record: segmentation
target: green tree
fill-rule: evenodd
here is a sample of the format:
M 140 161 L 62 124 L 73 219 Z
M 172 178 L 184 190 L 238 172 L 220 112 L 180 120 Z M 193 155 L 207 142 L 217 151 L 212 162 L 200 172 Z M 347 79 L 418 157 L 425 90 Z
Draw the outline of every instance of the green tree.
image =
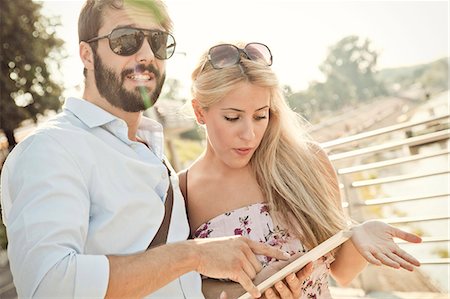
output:
M 445 57 L 429 63 L 410 66 L 397 68 L 384 69 L 377 73 L 377 80 L 384 82 L 384 83 L 389 91 L 394 94 L 399 91 L 411 88 L 411 86 L 418 86 L 424 89 L 425 92 L 430 92 L 433 94 L 448 90 L 449 84 L 449 57 Z
M 326 75 L 326 80 L 324 88 L 328 89 L 328 93 L 333 95 L 331 100 L 339 103 L 331 103 L 331 106 L 348 103 L 355 103 L 362 100 L 367 100 L 384 93 L 383 86 L 376 80 L 375 76 L 378 53 L 371 49 L 371 42 L 367 39 L 364 40 L 357 36 L 348 36 L 339 41 L 329 49 L 329 53 L 326 59 L 319 68 Z
M 314 81 L 310 83 L 306 91 L 292 93 L 291 90 L 285 88 L 284 92 L 290 106 L 307 118 L 310 122 L 314 123 L 320 120 L 326 111 L 334 111 L 343 108 L 344 106 L 357 104 L 360 101 L 369 100 L 375 97 L 386 94 L 385 88 L 383 84 L 376 75 L 376 66 L 378 54 L 372 50 L 368 39 L 363 40 L 356 36 L 349 36 L 342 39 L 329 48 L 329 52 L 326 58 L 319 68 L 323 72 L 325 80 L 322 82 Z
M 427 65 L 426 69 L 424 71 L 420 76 L 418 80 L 422 85 L 425 89 L 431 89 L 440 92 L 444 90 L 448 90 L 449 86 L 449 69 L 448 58 L 442 58 Z
M 0 0 L 0 63 L 1 67 L 0 88 L 0 128 L 5 133 L 11 149 L 15 144 L 14 131 L 24 120 L 31 119 L 37 122 L 37 117 L 49 110 L 58 110 L 62 104 L 61 93 L 61 87 L 51 78 L 49 69 L 51 64 L 56 70 L 60 69 L 58 63 L 63 57 L 62 49 L 63 41 L 55 36 L 55 27 L 59 25 L 59 20 L 43 16 L 40 11 L 43 4 L 28 0 Z

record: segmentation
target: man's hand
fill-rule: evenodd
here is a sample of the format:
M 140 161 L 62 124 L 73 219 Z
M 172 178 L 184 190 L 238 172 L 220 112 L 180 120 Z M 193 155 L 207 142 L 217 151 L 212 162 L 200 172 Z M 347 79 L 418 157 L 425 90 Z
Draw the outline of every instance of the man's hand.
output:
M 420 262 L 412 256 L 403 250 L 394 242 L 393 238 L 399 238 L 412 243 L 420 243 L 421 239 L 419 236 L 409 233 L 394 227 L 381 221 L 372 220 L 353 227 L 353 234 L 351 240 L 356 248 L 363 257 L 369 262 L 376 265 L 381 265 L 383 264 L 395 268 L 403 268 L 410 271 L 414 270 L 414 266 L 420 266 Z
M 196 244 L 198 260 L 196 271 L 206 276 L 214 278 L 223 278 L 232 280 L 242 285 L 242 287 L 254 297 L 258 299 L 261 295 L 252 280 L 254 279 L 257 273 L 261 271 L 262 266 L 255 255 L 263 255 L 281 260 L 288 260 L 289 254 L 271 246 L 239 236 L 216 238 L 195 239 L 191 241 Z

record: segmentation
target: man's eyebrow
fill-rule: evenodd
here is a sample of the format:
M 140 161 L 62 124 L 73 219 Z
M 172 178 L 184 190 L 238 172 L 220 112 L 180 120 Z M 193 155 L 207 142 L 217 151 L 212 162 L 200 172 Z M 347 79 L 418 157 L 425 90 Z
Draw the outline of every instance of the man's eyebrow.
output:
M 223 108 L 220 110 L 230 110 L 238 112 L 244 112 L 246 111 L 239 109 L 235 108 L 231 108 L 232 107 L 228 108 Z M 268 107 L 270 106 L 266 105 L 262 107 L 255 110 L 255 112 L 266 109 L 266 108 L 270 108 Z
M 127 25 L 121 24 L 123 25 L 117 25 L 114 29 L 129 28 L 134 28 L 135 25 L 133 24 L 125 24 Z

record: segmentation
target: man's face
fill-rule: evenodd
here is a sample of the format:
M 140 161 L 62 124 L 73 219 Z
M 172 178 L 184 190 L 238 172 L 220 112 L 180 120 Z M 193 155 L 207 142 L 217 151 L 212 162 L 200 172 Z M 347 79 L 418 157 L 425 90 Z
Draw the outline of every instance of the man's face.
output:
M 112 105 L 128 112 L 135 112 L 144 111 L 155 104 L 159 96 L 165 80 L 165 73 L 161 74 L 152 64 L 147 65 L 141 64 L 136 65 L 135 69 L 125 69 L 119 73 L 117 73 L 112 69 L 105 65 L 97 53 L 94 53 L 94 71 L 96 85 L 100 95 L 108 101 Z M 154 88 L 145 87 L 145 84 L 140 85 L 138 84 L 130 90 L 125 87 L 125 81 L 128 80 L 142 81 L 142 79 L 130 78 L 130 76 L 136 76 L 136 74 L 144 74 L 147 73 L 153 73 L 156 84 Z M 143 79 L 147 81 L 150 79 Z
M 160 94 L 165 78 L 165 62 L 156 58 L 146 39 L 139 50 L 135 54 L 128 56 L 121 56 L 116 54 L 110 49 L 108 38 L 98 40 L 98 47 L 94 54 L 94 67 L 95 81 L 99 94 L 104 98 L 112 105 L 128 112 L 136 112 L 145 110 L 153 105 L 157 100 Z M 147 29 L 158 29 L 163 30 L 160 24 L 156 22 L 151 12 L 126 6 L 121 10 L 115 10 L 109 9 L 105 10 L 103 18 L 105 24 L 100 28 L 98 36 L 102 36 L 108 34 L 114 29 L 120 27 L 131 27 Z

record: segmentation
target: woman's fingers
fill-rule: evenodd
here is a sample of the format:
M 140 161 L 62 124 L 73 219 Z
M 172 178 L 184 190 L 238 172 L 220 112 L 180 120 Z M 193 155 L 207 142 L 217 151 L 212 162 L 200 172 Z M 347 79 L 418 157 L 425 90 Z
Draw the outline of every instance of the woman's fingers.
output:
M 377 220 L 370 220 L 372 221 L 367 221 L 355 227 L 352 239 L 353 243 L 365 259 L 372 264 L 379 265 L 383 264 L 395 268 L 403 268 L 412 272 L 414 266 L 420 266 L 420 262 L 415 258 L 400 248 L 395 242 L 393 238 L 399 238 L 412 243 L 419 243 L 422 241 L 420 237 L 414 234 L 402 230 L 393 226 Z
M 304 280 L 305 279 L 299 279 L 297 275 L 293 273 L 293 274 L 288 275 L 285 279 L 291 291 L 294 298 L 300 298 L 301 292 L 301 287 Z
M 302 284 L 304 280 L 305 280 L 310 276 L 313 270 L 313 263 L 311 262 L 306 265 L 299 271 L 296 274 L 297 278 L 299 279 Z
M 408 253 L 400 248 L 399 248 L 394 252 L 405 261 L 408 262 L 408 263 L 418 267 L 419 265 L 420 267 L 420 263 L 418 260 Z
M 283 282 L 284 281 L 280 281 L 276 283 L 274 285 L 279 294 L 281 298 L 282 299 L 294 299 L 293 293 L 291 291 Z
M 379 266 L 383 265 L 382 264 L 370 251 L 365 251 L 361 253 L 366 260 L 370 263 Z
M 385 253 L 380 251 L 378 251 L 372 254 L 383 264 L 390 267 L 398 269 L 399 267 L 400 269 L 400 264 L 394 261 L 393 261 L 391 257 L 389 257 L 390 253 L 388 252 Z
M 309 263 L 299 271 L 296 273 L 292 273 L 286 277 L 284 281 L 277 282 L 273 288 L 269 288 L 264 294 L 267 299 L 277 299 L 279 298 L 283 299 L 300 298 L 302 293 L 301 288 L 305 279 L 310 275 L 313 269 L 312 263 Z
M 414 270 L 414 266 L 420 266 L 420 262 L 417 261 L 417 260 L 407 253 L 399 248 L 399 249 L 390 253 L 389 257 L 393 260 L 397 262 L 400 266 L 401 267 L 409 271 L 413 271 Z
M 266 299 L 279 299 L 279 298 L 276 293 L 272 288 L 269 288 L 269 289 L 265 291 L 264 295 Z
M 228 299 L 227 293 L 224 291 L 223 290 L 220 294 L 219 299 Z
M 418 243 L 422 242 L 422 239 L 418 236 L 414 234 L 407 232 L 395 227 L 392 227 L 393 231 L 393 236 L 404 240 L 408 242 L 417 243 Z

